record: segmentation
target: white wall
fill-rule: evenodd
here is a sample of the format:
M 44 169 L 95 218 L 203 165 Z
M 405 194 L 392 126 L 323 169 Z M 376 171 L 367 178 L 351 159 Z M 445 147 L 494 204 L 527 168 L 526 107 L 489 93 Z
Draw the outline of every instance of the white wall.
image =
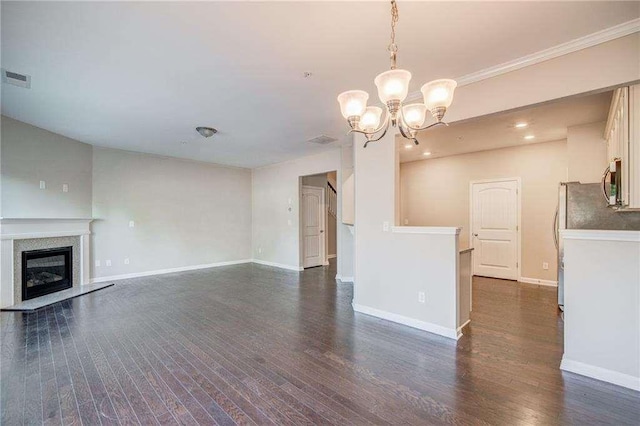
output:
M 640 390 L 640 231 L 593 231 L 572 230 L 563 232 L 565 255 L 565 349 L 561 368 L 581 374 Z
M 401 189 L 401 214 L 410 226 L 461 226 L 460 247 L 469 247 L 470 195 L 470 181 L 515 177 L 521 177 L 522 266 L 521 271 L 522 277 L 552 281 L 557 280 L 557 256 L 552 233 L 554 215 L 557 204 L 559 183 L 566 180 L 567 168 L 567 143 L 563 141 L 533 144 L 405 163 L 400 165 Z M 549 263 L 549 270 L 544 270 L 542 266 L 543 261 Z
M 363 141 L 356 137 L 355 144 L 355 269 L 354 306 L 355 310 L 455 338 L 457 325 L 458 251 L 457 234 L 406 234 L 384 230 L 384 223 L 393 226 L 395 220 L 396 160 L 394 134 L 390 131 L 384 138 L 366 148 L 362 147 Z M 419 303 L 418 292 L 425 292 L 426 304 Z
M 92 214 L 92 146 L 7 117 L 1 116 L 1 130 L 2 139 L 1 154 L 1 190 L 2 210 L 0 216 L 7 218 L 90 218 Z M 40 189 L 40 181 L 46 181 L 46 189 Z M 68 184 L 69 192 L 63 192 L 62 184 Z
M 212 164 L 95 147 L 93 162 L 93 213 L 96 219 L 92 224 L 92 255 L 93 277 L 97 278 L 213 263 L 251 259 L 251 170 L 225 167 Z M 94 267 L 96 259 L 101 261 L 101 267 Z M 129 221 L 135 221 L 135 228 L 129 228 Z M 105 260 L 111 260 L 112 267 L 105 266 Z M 131 261 L 128 265 L 124 264 L 125 257 Z
M 300 184 L 302 176 L 329 172 L 334 170 L 338 170 L 338 182 L 341 182 L 340 171 L 341 158 L 339 148 L 319 154 L 252 170 L 253 216 L 253 258 L 258 261 L 298 270 L 302 267 L 300 248 L 300 216 L 299 212 Z M 338 276 L 343 268 L 342 244 L 343 234 L 349 231 L 341 223 L 338 227 Z M 341 199 L 339 199 L 338 213 L 340 222 Z
M 601 181 L 602 175 L 605 169 L 608 165 L 606 140 L 603 138 L 606 122 L 600 122 L 568 127 L 567 133 L 568 181 L 577 181 L 583 183 L 597 183 Z

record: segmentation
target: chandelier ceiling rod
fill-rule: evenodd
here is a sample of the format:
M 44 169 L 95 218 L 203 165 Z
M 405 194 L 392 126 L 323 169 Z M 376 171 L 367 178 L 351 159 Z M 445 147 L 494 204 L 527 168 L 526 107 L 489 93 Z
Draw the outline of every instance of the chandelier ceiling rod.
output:
M 366 107 L 370 95 L 362 90 L 352 90 L 341 93 L 337 99 L 340 105 L 341 112 L 351 128 L 350 132 L 364 134 L 366 138 L 365 148 L 370 142 L 378 141 L 387 133 L 389 126 L 398 127 L 401 135 L 418 145 L 417 133 L 440 125 L 448 125 L 442 120 L 453 99 L 453 94 L 457 84 L 453 79 L 441 79 L 432 81 L 422 86 L 421 91 L 425 102 L 406 105 L 402 105 L 408 94 L 411 73 L 407 70 L 397 69 L 397 56 L 398 48 L 395 42 L 396 28 L 399 18 L 398 8 L 395 0 L 391 0 L 391 26 L 390 43 L 387 48 L 390 56 L 391 65 L 390 70 L 379 74 L 374 81 L 378 90 L 378 96 L 386 108 L 385 117 L 381 125 L 382 108 L 375 106 Z M 432 124 L 423 127 L 427 110 L 436 121 Z M 380 136 L 375 136 L 381 132 Z

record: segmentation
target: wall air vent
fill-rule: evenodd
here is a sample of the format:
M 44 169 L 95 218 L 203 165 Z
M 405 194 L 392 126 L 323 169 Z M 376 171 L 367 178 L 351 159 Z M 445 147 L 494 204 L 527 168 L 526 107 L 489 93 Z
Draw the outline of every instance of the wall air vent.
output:
M 336 141 L 338 140 L 329 136 L 323 135 L 318 136 L 312 139 L 308 140 L 309 143 L 313 143 L 322 145 L 326 145 Z
M 17 73 L 3 69 L 1 71 L 2 84 L 3 83 L 9 84 L 23 88 L 30 89 L 31 85 L 31 76 Z

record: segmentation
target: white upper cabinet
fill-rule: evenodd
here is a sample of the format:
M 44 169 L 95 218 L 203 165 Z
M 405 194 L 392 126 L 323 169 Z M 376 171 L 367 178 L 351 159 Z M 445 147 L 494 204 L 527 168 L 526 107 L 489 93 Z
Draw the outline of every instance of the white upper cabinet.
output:
M 621 193 L 624 206 L 630 208 L 640 208 L 640 85 L 618 88 L 614 94 L 604 136 L 607 141 L 608 160 L 612 161 L 618 158 L 622 160 L 622 184 Z

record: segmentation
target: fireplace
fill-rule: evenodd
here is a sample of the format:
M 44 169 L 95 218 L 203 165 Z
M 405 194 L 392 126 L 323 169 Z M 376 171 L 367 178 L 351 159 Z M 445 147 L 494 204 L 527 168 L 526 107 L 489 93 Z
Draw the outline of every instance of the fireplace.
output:
M 72 246 L 49 249 L 26 251 L 22 252 L 22 301 L 27 300 L 66 289 L 71 288 L 73 284 L 72 273 Z

